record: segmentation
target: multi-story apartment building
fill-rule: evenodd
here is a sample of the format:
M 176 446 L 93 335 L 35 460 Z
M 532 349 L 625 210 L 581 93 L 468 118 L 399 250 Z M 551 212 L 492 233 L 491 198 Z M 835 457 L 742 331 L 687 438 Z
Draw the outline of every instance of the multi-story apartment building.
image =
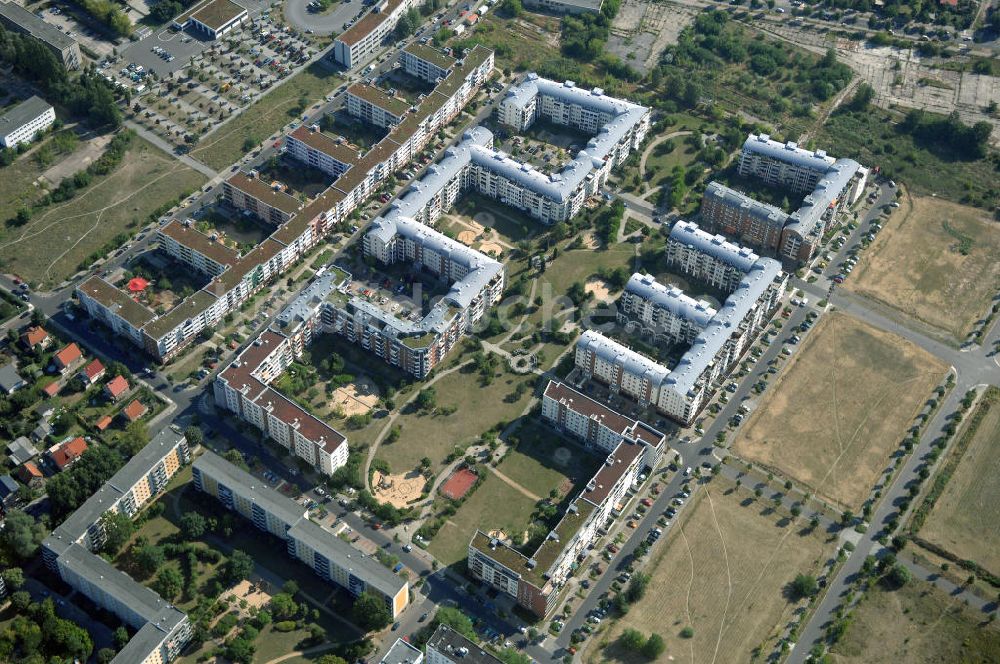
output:
M 159 231 L 163 249 L 201 272 L 215 276 L 208 285 L 165 314 L 158 315 L 139 305 L 125 305 L 110 283 L 99 286 L 88 280 L 90 294 L 78 287 L 77 296 L 90 314 L 108 323 L 160 362 L 169 361 L 196 337 L 200 330 L 217 323 L 227 312 L 232 311 L 298 260 L 375 191 L 379 183 L 410 162 L 438 129 L 452 120 L 485 82 L 493 68 L 493 52 L 478 45 L 465 54 L 432 92 L 426 95 L 386 137 L 362 155 L 344 142 L 320 133 L 318 127 L 298 128 L 285 138 L 287 153 L 336 177 L 334 184 L 291 214 L 287 199 L 279 203 L 230 191 L 228 201 L 239 209 L 278 217 L 274 210 L 291 215 L 262 243 L 242 257 L 220 243 L 175 219 Z M 121 315 L 127 306 L 129 316 Z
M 385 655 L 380 659 L 379 664 L 422 664 L 424 660 L 424 655 L 420 650 L 402 639 L 397 638 Z
M 700 213 L 704 224 L 709 230 L 737 238 L 741 243 L 764 250 L 776 255 L 781 247 L 781 237 L 788 220 L 788 214 L 776 207 L 755 200 L 740 192 L 713 181 L 708 184 L 702 198 Z
M 109 328 L 118 336 L 126 338 L 134 344 L 141 347 L 144 345 L 143 327 L 157 318 L 155 312 L 134 300 L 124 291 L 115 287 L 100 277 L 92 276 L 78 286 L 76 292 L 79 303 L 89 316 L 99 321 Z
M 367 590 L 382 597 L 392 617 L 396 618 L 409 604 L 409 589 L 408 582 L 332 533 L 310 520 L 304 507 L 266 486 L 259 480 L 211 452 L 206 452 L 195 461 L 193 467 L 193 483 L 197 489 L 217 499 L 222 505 L 247 519 L 258 529 L 279 539 L 289 555 L 310 567 L 320 578 L 346 590 L 356 597 Z
M 358 64 L 374 53 L 391 34 L 401 18 L 410 8 L 420 4 L 417 0 L 379 0 L 373 4 L 370 11 L 337 37 L 329 54 L 336 62 L 349 69 Z
M 347 439 L 342 434 L 309 413 L 292 401 L 269 386 L 271 382 L 281 375 L 302 352 L 303 348 L 294 339 L 268 329 L 242 351 L 232 363 L 217 375 L 213 387 L 216 405 L 237 414 L 240 418 L 252 424 L 266 436 L 307 462 L 322 474 L 328 476 L 347 463 L 348 449 Z
M 749 134 L 742 149 L 738 169 L 740 176 L 758 178 L 772 186 L 782 187 L 797 193 L 808 192 L 800 208 L 784 218 L 779 241 L 775 250 L 781 258 L 802 265 L 812 259 L 822 239 L 827 224 L 838 212 L 855 203 L 864 191 L 868 170 L 851 159 L 834 159 L 821 150 L 811 151 L 801 148 L 794 142 L 780 143 L 763 134 Z M 774 249 L 774 227 L 781 217 L 772 210 L 758 206 L 750 206 L 743 196 L 715 187 L 712 199 L 706 189 L 706 200 L 711 200 L 711 205 L 702 213 L 713 227 L 737 226 L 739 235 L 763 249 Z M 767 228 L 755 228 L 755 223 Z
M 673 343 L 691 343 L 708 324 L 716 312 L 707 301 L 693 299 L 677 288 L 661 284 L 649 275 L 635 273 L 628 281 L 619 301 L 617 320 L 628 332 L 635 333 L 658 342 Z
M 100 607 L 113 613 L 137 631 L 130 641 L 113 660 L 113 664 L 161 664 L 176 658 L 191 636 L 190 622 L 185 614 L 161 598 L 154 592 L 113 567 L 96 553 L 105 543 L 104 516 L 109 512 L 116 512 L 132 518 L 164 490 L 169 480 L 190 458 L 186 438 L 167 429 L 156 436 L 42 542 L 42 556 L 47 566 L 65 582 Z
M 303 203 L 293 196 L 284 191 L 282 187 L 264 182 L 257 171 L 252 170 L 248 173 L 238 172 L 223 183 L 223 193 L 225 201 L 234 208 L 255 216 L 263 221 L 278 225 L 286 223 L 303 207 Z
M 767 322 L 777 305 L 787 279 L 778 262 L 768 258 L 757 258 L 747 266 L 738 284 L 728 289 L 730 295 L 718 311 L 689 302 L 648 276 L 637 274 L 630 279 L 621 298 L 619 320 L 628 329 L 640 331 L 648 336 L 680 341 L 686 338 L 673 332 L 659 333 L 658 326 L 678 325 L 678 320 L 686 321 L 684 329 L 687 336 L 697 330 L 690 342 L 690 347 L 672 370 L 593 330 L 586 330 L 577 341 L 575 364 L 586 378 L 594 378 L 606 384 L 615 392 L 620 392 L 685 424 L 690 424 L 723 378 Z M 684 259 L 691 267 L 690 275 L 695 276 L 706 272 L 706 264 L 728 254 L 731 250 L 707 241 L 702 248 L 692 247 L 690 251 L 701 251 L 708 255 L 701 262 L 690 256 Z M 726 265 L 747 265 L 746 261 L 735 261 Z M 709 273 L 716 276 L 720 273 L 712 269 Z M 733 285 L 729 277 L 721 280 Z M 735 247 L 738 257 L 743 249 Z
M 543 417 L 558 428 L 566 431 L 606 454 L 605 462 L 580 494 L 572 501 L 563 517 L 538 548 L 529 555 L 519 551 L 510 542 L 477 530 L 470 543 L 467 562 L 469 575 L 513 597 L 519 605 L 542 617 L 547 616 L 558 603 L 558 596 L 578 559 L 599 536 L 623 506 L 628 489 L 635 484 L 642 469 L 656 462 L 665 445 L 665 435 L 640 422 L 624 427 L 615 444 L 614 434 L 607 438 L 603 432 L 593 432 L 579 420 L 594 417 L 608 430 L 625 423 L 625 418 L 578 393 L 557 383 L 550 383 L 546 390 L 548 407 L 543 406 Z
M 349 114 L 375 126 L 386 128 L 398 125 L 410 110 L 410 104 L 402 98 L 391 96 L 376 87 L 362 83 L 356 83 L 347 88 L 346 105 Z
M 712 235 L 703 231 L 694 223 L 679 220 L 670 231 L 666 247 L 666 256 L 668 264 L 683 273 L 724 292 L 729 293 L 736 289 L 745 275 L 759 258 L 751 249 L 726 241 L 722 235 Z
M 67 69 L 72 70 L 77 69 L 82 65 L 81 52 L 77 41 L 61 31 L 58 27 L 47 22 L 15 2 L 0 2 L 0 23 L 8 30 L 29 36 L 46 46 Z
M 447 75 L 448 71 L 456 64 L 456 59 L 428 45 L 415 42 L 404 47 L 400 53 L 399 60 L 406 73 L 431 83 L 435 83 Z
M 426 644 L 426 664 L 501 664 L 501 660 L 482 648 L 476 643 L 463 636 L 447 625 L 440 623 Z
M 5 112 L 0 117 L 0 146 L 7 148 L 13 148 L 22 143 L 30 143 L 38 133 L 47 129 L 54 123 L 56 117 L 53 107 L 38 96 L 33 96 Z

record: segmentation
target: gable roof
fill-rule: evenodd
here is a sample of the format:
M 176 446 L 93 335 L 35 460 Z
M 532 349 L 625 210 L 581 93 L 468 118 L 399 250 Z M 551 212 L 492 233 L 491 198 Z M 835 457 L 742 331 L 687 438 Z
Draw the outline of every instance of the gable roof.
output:
M 12 361 L 0 367 L 0 388 L 9 393 L 14 391 L 24 386 L 25 382 L 18 372 L 15 363 Z
M 49 384 L 45 386 L 42 390 L 45 395 L 49 397 L 54 397 L 59 393 L 60 389 L 60 385 L 58 381 L 54 381 Z
M 122 375 L 117 375 L 104 386 L 112 398 L 116 398 L 129 389 L 128 381 Z
M 39 326 L 31 326 L 25 330 L 25 331 L 21 336 L 22 343 L 30 348 L 42 343 L 46 340 L 49 336 L 46 330 Z
M 146 413 L 148 409 L 142 402 L 137 399 L 135 399 L 128 404 L 122 411 L 124 415 L 131 423 L 141 418 Z
M 72 342 L 56 353 L 54 359 L 64 367 L 68 366 L 82 357 L 82 354 L 79 348 L 75 342 Z
M 17 472 L 20 479 L 27 483 L 34 479 L 43 479 L 43 475 L 34 461 L 28 461 L 18 467 Z
M 91 381 L 95 380 L 105 369 L 104 365 L 102 364 L 100 360 L 96 358 L 85 367 L 82 373 Z
M 113 420 L 112 416 L 106 415 L 98 420 L 95 424 L 95 427 L 100 431 L 104 431 L 109 427 Z
M 6 448 L 9 456 L 16 464 L 21 464 L 27 462 L 39 452 L 26 436 L 20 436 L 8 444 Z
M 88 447 L 85 441 L 81 436 L 76 438 L 66 441 L 54 448 L 50 453 L 50 457 L 57 467 L 61 470 L 81 457 Z
M 7 475 L 0 476 L 0 498 L 4 498 L 4 499 L 18 491 L 19 486 L 11 475 L 7 474 Z

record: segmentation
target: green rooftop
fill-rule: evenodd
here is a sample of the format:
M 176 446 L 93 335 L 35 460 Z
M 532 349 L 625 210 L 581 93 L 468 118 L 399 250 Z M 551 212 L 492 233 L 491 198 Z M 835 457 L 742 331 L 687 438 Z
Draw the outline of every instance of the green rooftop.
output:
M 401 344 L 413 349 L 425 348 L 436 338 L 435 334 L 428 332 L 416 337 L 404 337 L 400 339 Z

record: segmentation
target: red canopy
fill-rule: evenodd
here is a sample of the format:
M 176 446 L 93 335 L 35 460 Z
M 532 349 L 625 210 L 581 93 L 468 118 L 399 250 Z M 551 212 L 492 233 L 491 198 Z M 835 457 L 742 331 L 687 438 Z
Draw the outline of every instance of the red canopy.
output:
M 140 277 L 135 277 L 129 281 L 127 286 L 129 291 L 135 293 L 141 292 L 146 289 L 149 285 L 148 281 Z

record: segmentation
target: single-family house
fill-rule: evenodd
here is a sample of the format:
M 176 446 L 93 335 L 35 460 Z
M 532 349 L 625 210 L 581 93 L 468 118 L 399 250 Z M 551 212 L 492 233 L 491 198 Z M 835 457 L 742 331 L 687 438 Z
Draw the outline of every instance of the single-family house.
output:
M 5 506 L 9 505 L 15 501 L 18 495 L 19 485 L 11 475 L 7 474 L 7 475 L 0 476 L 0 500 Z
M 20 338 L 20 342 L 25 349 L 30 350 L 37 348 L 43 349 L 48 347 L 51 343 L 52 339 L 44 328 L 37 326 L 30 326 L 22 334 Z
M 0 367 L 0 390 L 9 395 L 26 386 L 26 383 L 17 371 L 15 363 L 12 361 Z
M 96 429 L 101 432 L 105 431 L 111 424 L 113 421 L 112 417 L 108 415 L 103 415 L 95 424 Z
M 73 342 L 64 347 L 53 356 L 53 363 L 59 373 L 65 374 L 82 359 L 82 354 L 77 344 Z
M 44 387 L 42 391 L 46 398 L 50 399 L 56 396 L 59 392 L 61 388 L 59 381 L 54 381 Z
M 79 460 L 88 447 L 85 441 L 82 437 L 77 437 L 72 439 L 68 439 L 50 449 L 49 456 L 52 462 L 60 472 Z
M 128 422 L 134 422 L 142 417 L 149 410 L 142 402 L 137 399 L 135 399 L 126 406 L 122 411 L 123 415 Z
M 129 387 L 128 381 L 122 375 L 117 375 L 104 385 L 104 391 L 105 393 L 111 401 L 116 401 L 124 395 L 128 391 Z
M 52 434 L 53 428 L 47 421 L 41 421 L 31 434 L 31 438 L 36 441 L 42 441 Z
M 105 375 L 106 369 L 100 360 L 96 358 L 85 366 L 78 375 L 79 379 L 87 386 L 91 386 L 97 382 Z
M 41 420 L 49 420 L 55 412 L 57 402 L 49 401 L 42 401 L 33 409 L 33 413 Z
M 32 489 L 38 488 L 44 483 L 44 476 L 34 461 L 29 461 L 18 467 L 15 471 L 19 479 Z
M 28 461 L 38 455 L 38 451 L 28 438 L 24 436 L 20 436 L 6 446 L 8 456 L 14 466 L 18 466 Z

